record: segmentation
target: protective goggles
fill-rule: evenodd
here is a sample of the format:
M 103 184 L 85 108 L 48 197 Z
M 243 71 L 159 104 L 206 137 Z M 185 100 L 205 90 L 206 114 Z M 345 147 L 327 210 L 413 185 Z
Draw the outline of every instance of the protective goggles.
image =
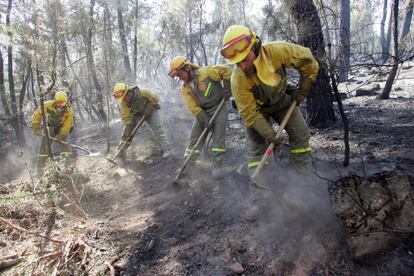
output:
M 66 105 L 66 101 L 64 100 L 55 100 L 55 105 L 59 107 L 65 106 Z
M 114 98 L 119 99 L 123 97 L 125 93 L 125 91 L 123 90 L 120 90 L 113 92 L 113 94 L 112 94 Z
M 249 47 L 252 40 L 252 36 L 250 35 L 242 35 L 228 42 L 220 51 L 222 56 L 227 59 L 231 59 L 237 55 L 237 54 L 242 52 L 246 50 Z

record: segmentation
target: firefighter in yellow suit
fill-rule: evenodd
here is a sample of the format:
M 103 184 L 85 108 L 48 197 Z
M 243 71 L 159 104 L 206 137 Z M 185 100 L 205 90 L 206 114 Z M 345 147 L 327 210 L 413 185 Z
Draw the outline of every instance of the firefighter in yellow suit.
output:
M 169 75 L 172 77 L 178 77 L 183 83 L 181 93 L 187 106 L 195 118 L 191 130 L 189 143 L 186 149 L 185 155 L 188 155 L 192 150 L 202 132 L 208 125 L 209 121 L 223 98 L 227 99 L 231 96 L 230 81 L 232 70 L 229 66 L 220 65 L 201 67 L 190 62 L 183 56 L 177 56 L 171 61 Z M 221 177 L 223 174 L 222 168 L 223 160 L 223 155 L 226 151 L 225 144 L 226 129 L 228 120 L 228 104 L 224 104 L 218 114 L 212 126 L 212 150 L 213 164 L 212 173 L 213 177 Z M 194 154 L 200 153 L 198 148 Z
M 256 168 L 268 145 L 272 142 L 277 146 L 281 143 L 281 139 L 276 139 L 276 134 L 270 123 L 271 118 L 280 124 L 292 101 L 296 99 L 297 105 L 301 104 L 306 98 L 310 89 L 317 76 L 319 65 L 309 49 L 299 45 L 285 42 L 272 42 L 263 44 L 256 34 L 243 25 L 233 25 L 228 28 L 223 37 L 223 46 L 221 53 L 227 63 L 236 65 L 231 78 L 232 92 L 241 116 L 244 121 L 246 128 L 247 158 L 249 171 L 251 174 Z M 299 174 L 307 174 L 311 168 L 312 163 L 311 148 L 309 144 L 310 132 L 301 112 L 296 106 L 284 130 L 288 133 L 292 164 Z M 298 87 L 290 95 L 286 93 L 287 87 L 287 71 L 290 67 L 297 70 L 300 76 Z M 260 208 L 253 203 L 250 214 L 256 218 Z M 253 199 L 262 197 L 263 193 L 254 190 Z
M 48 132 L 49 136 L 61 140 L 65 140 L 73 126 L 74 120 L 73 111 L 68 99 L 67 94 L 63 91 L 58 91 L 55 95 L 54 100 L 47 101 L 44 103 L 44 107 Z M 32 125 L 35 135 L 42 136 L 39 152 L 38 161 L 38 175 L 41 175 L 48 156 L 46 141 L 46 137 L 42 135 L 41 124 L 42 119 L 40 107 L 34 111 L 32 119 Z M 71 151 L 69 147 L 59 143 L 60 152 L 64 157 L 68 157 L 71 155 Z
M 296 100 L 298 105 L 304 101 L 318 73 L 319 65 L 309 49 L 299 45 L 285 42 L 271 42 L 263 45 L 258 37 L 246 27 L 238 25 L 233 25 L 226 30 L 223 40 L 224 46 L 220 52 L 228 63 L 237 65 L 233 72 L 231 80 L 232 92 L 239 111 L 245 123 L 248 148 L 248 167 L 253 169 L 257 166 L 269 143 L 274 142 L 277 146 L 281 141 L 275 141 L 275 133 L 269 121 L 271 117 L 279 124 L 287 111 L 292 100 Z M 312 161 L 309 129 L 300 110 L 296 108 L 293 113 L 285 128 L 288 134 L 292 160 L 295 167 L 299 169 L 310 166 Z M 300 76 L 298 88 L 290 95 L 286 94 L 287 82 L 286 69 L 293 68 L 299 72 Z
M 121 117 L 124 126 L 120 142 L 119 141 L 118 150 L 125 143 L 126 143 L 120 155 L 120 156 L 125 162 L 125 152 L 132 142 L 134 137 L 131 137 L 131 133 L 142 115 L 145 115 L 145 122 L 150 126 L 157 148 L 152 152 L 152 156 L 159 156 L 163 154 L 164 149 L 166 149 L 166 135 L 162 128 L 161 119 L 159 112 L 160 107 L 159 102 L 159 97 L 149 89 L 144 88 L 140 88 L 136 86 L 130 87 L 123 83 L 116 83 L 113 90 L 113 95 L 119 102 Z

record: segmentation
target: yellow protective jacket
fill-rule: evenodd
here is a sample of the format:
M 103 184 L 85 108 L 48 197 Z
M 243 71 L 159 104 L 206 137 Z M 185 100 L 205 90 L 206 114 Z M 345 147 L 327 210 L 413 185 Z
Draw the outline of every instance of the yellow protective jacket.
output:
M 214 65 L 216 66 L 201 67 L 195 70 L 195 78 L 191 82 L 183 84 L 181 93 L 187 106 L 195 117 L 198 114 L 203 110 L 207 110 L 218 106 L 223 97 L 223 88 L 221 84 L 221 80 L 230 80 L 232 72 L 232 68 L 225 65 Z
M 316 79 L 319 67 L 309 48 L 298 45 L 285 42 L 273 42 L 262 45 L 259 54 L 254 61 L 257 73 L 249 74 L 244 73 L 237 65 L 232 74 L 231 82 L 232 92 L 236 102 L 239 111 L 247 127 L 252 126 L 258 117 L 263 115 L 259 112 L 260 108 L 270 107 L 280 100 L 285 93 L 287 84 L 286 73 L 286 69 L 293 68 L 299 72 L 300 76 L 299 86 L 305 78 L 313 81 Z
M 137 114 L 142 114 L 145 108 L 148 103 L 155 105 L 158 105 L 159 101 L 159 97 L 150 90 L 145 88 L 131 87 L 128 91 L 133 93 L 132 99 L 127 103 L 123 100 L 119 103 L 120 108 L 121 118 L 122 122 L 126 125 L 132 124 L 132 115 L 136 113 Z
M 74 121 L 73 110 L 69 102 L 66 106 L 63 111 L 59 112 L 58 111 L 55 105 L 55 100 L 45 101 L 44 106 L 47 124 L 48 127 L 57 130 L 57 135 L 64 138 L 68 135 L 70 131 L 73 126 Z M 41 122 L 42 120 L 40 107 L 35 110 L 32 119 L 32 126 L 35 130 L 36 128 L 40 129 Z

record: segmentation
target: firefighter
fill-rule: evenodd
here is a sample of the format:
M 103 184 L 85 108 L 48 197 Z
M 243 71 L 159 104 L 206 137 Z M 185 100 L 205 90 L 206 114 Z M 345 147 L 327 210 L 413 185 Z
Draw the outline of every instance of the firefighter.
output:
M 187 106 L 195 118 L 191 129 L 189 142 L 185 152 L 185 157 L 190 153 L 204 129 L 209 126 L 209 121 L 223 98 L 227 100 L 231 96 L 230 83 L 230 79 L 232 71 L 230 67 L 222 65 L 218 65 L 206 67 L 201 67 L 190 62 L 183 56 L 177 56 L 171 60 L 169 76 L 174 77 L 178 77 L 183 83 L 181 93 Z M 222 170 L 223 160 L 223 155 L 226 151 L 225 144 L 226 129 L 228 120 L 228 104 L 224 104 L 218 114 L 211 128 L 212 134 L 212 159 L 213 163 L 212 170 L 212 176 L 216 178 L 223 176 L 224 171 Z M 200 150 L 196 149 L 195 154 L 199 156 Z
M 272 142 L 277 146 L 281 143 L 281 139 L 275 140 L 276 134 L 270 122 L 271 118 L 280 124 L 287 111 L 292 100 L 296 100 L 298 106 L 305 100 L 317 76 L 319 65 L 309 49 L 299 45 L 285 42 L 271 42 L 263 45 L 259 37 L 245 26 L 237 25 L 232 25 L 226 31 L 223 38 L 223 46 L 220 52 L 227 63 L 236 65 L 231 78 L 231 88 L 239 111 L 246 127 L 247 154 L 249 173 L 254 172 L 268 145 Z M 289 142 L 292 162 L 297 172 L 307 172 L 312 162 L 310 141 L 310 132 L 301 112 L 297 106 L 285 128 L 289 137 Z M 300 76 L 298 86 L 290 95 L 286 93 L 287 85 L 287 75 L 285 71 L 290 68 L 297 70 Z
M 46 119 L 46 130 L 48 131 L 48 135 L 59 140 L 65 140 L 73 126 L 74 120 L 73 111 L 67 95 L 64 91 L 58 91 L 55 95 L 54 100 L 46 101 L 44 104 L 44 108 Z M 38 176 L 42 175 L 45 164 L 48 157 L 46 137 L 42 135 L 41 125 L 42 117 L 40 107 L 35 110 L 32 119 L 32 125 L 35 135 L 41 136 L 41 143 L 38 158 Z M 67 158 L 71 156 L 71 150 L 67 145 L 59 144 L 60 149 L 60 153 L 63 157 Z
M 125 142 L 125 144 L 120 155 L 121 159 L 125 162 L 126 150 L 130 145 L 134 137 L 130 134 L 143 114 L 145 117 L 145 121 L 150 127 L 152 131 L 152 134 L 155 139 L 156 148 L 152 152 L 151 156 L 155 157 L 162 156 L 166 147 L 166 135 L 162 128 L 161 119 L 159 112 L 160 107 L 159 102 L 159 97 L 150 90 L 145 88 L 140 88 L 136 86 L 130 87 L 123 83 L 118 83 L 114 85 L 113 93 L 113 97 L 119 101 L 120 112 L 121 114 L 121 119 L 124 124 L 121 138 L 117 150 L 119 150 Z

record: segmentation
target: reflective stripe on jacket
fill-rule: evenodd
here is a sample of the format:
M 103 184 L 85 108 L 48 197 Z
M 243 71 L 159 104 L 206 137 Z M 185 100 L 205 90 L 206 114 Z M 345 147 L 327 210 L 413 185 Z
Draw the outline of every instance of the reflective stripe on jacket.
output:
M 208 110 L 218 105 L 223 97 L 223 88 L 220 82 L 222 80 L 230 80 L 232 72 L 231 67 L 223 65 L 214 65 L 216 66 L 202 67 L 195 70 L 196 74 L 194 80 L 190 83 L 184 83 L 182 89 L 182 95 L 187 106 L 194 116 L 195 116 L 203 110 Z
M 316 79 L 319 67 L 309 48 L 298 45 L 285 42 L 272 42 L 262 46 L 258 55 L 254 61 L 257 73 L 246 75 L 241 69 L 236 66 L 233 71 L 231 82 L 232 92 L 236 102 L 239 111 L 245 123 L 248 127 L 253 125 L 258 116 L 262 116 L 259 111 L 261 107 L 268 107 L 276 103 L 283 95 L 286 89 L 286 69 L 291 68 L 298 70 L 301 79 L 306 78 L 313 80 Z

